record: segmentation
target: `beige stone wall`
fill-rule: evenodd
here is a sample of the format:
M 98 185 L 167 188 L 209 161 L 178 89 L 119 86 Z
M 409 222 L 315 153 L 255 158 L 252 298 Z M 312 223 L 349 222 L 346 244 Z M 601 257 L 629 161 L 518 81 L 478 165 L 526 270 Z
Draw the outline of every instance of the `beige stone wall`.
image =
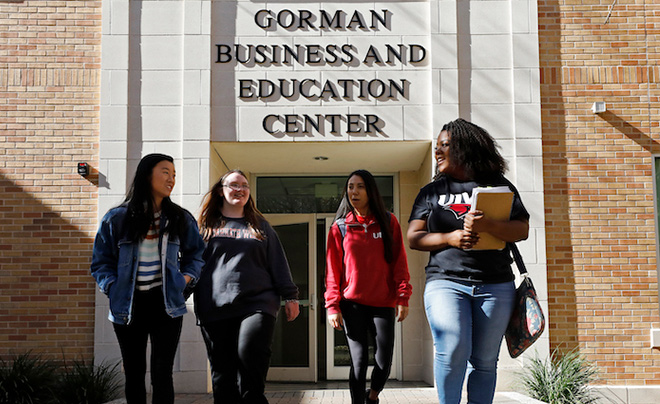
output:
M 428 253 L 411 250 L 406 243 L 406 249 L 413 293 L 409 303 L 409 315 L 402 325 L 402 352 L 403 380 L 424 380 L 432 384 L 433 378 L 432 363 L 433 355 L 428 348 L 433 346 L 423 304 L 423 294 L 425 282 L 425 267 L 428 260 Z M 399 218 L 404 239 L 408 229 L 408 222 L 413 204 L 420 189 L 430 181 L 430 174 L 432 170 L 431 149 L 418 171 L 399 172 L 399 199 L 400 213 Z

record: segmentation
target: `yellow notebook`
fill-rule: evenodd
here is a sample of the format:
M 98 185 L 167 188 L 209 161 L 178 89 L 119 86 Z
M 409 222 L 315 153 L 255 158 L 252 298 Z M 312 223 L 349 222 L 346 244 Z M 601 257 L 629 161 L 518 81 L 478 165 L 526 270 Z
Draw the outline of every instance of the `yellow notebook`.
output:
M 484 212 L 484 216 L 496 220 L 507 220 L 510 218 L 513 200 L 513 192 L 506 186 L 498 187 L 478 187 L 473 190 L 471 211 L 478 210 Z M 479 232 L 479 240 L 471 250 L 500 250 L 506 247 L 506 242 L 486 232 Z

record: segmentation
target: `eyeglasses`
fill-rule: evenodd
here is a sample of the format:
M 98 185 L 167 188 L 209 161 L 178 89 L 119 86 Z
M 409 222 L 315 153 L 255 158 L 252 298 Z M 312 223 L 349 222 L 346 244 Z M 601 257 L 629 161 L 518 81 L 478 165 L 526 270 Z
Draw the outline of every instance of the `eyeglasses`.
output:
M 228 185 L 222 185 L 222 187 L 229 188 L 235 191 L 248 190 L 250 189 L 250 186 L 247 184 L 242 184 L 232 183 Z

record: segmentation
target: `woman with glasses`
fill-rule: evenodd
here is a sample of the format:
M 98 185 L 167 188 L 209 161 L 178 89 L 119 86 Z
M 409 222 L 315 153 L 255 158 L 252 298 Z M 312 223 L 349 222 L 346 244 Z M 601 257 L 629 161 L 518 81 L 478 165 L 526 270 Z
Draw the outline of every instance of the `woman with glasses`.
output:
M 274 329 L 281 299 L 285 300 L 285 313 L 288 321 L 292 321 L 299 315 L 298 289 L 293 282 L 287 260 L 276 233 L 256 207 L 251 195 L 247 177 L 240 170 L 232 170 L 223 175 L 205 196 L 199 221 L 201 234 L 207 245 L 203 257 L 205 263 L 195 293 L 195 310 L 206 346 L 211 367 L 214 403 L 267 403 L 264 393 L 271 352 Z
M 435 350 L 434 365 L 435 382 L 440 404 L 460 404 L 463 382 L 467 372 L 467 403 L 492 403 L 496 384 L 497 363 L 502 339 L 514 306 L 515 290 L 511 266 L 512 260 L 507 247 L 502 250 L 473 250 L 481 232 L 486 232 L 506 242 L 514 242 L 528 238 L 529 216 L 516 189 L 504 176 L 506 162 L 497 149 L 495 141 L 485 129 L 462 119 L 445 124 L 438 137 L 435 154 L 438 173 L 434 181 L 422 188 L 415 201 L 410 218 L 407 236 L 411 248 L 430 252 L 426 273 L 424 300 L 426 313 L 433 337 Z M 474 187 L 506 186 L 515 194 L 509 220 L 493 220 L 480 211 L 469 211 Z
M 394 346 L 394 332 L 395 320 L 402 321 L 407 317 L 409 300 L 412 290 L 403 240 L 400 226 L 395 216 L 387 211 L 372 174 L 365 170 L 357 170 L 350 174 L 345 184 L 342 201 L 328 236 L 327 251 L 325 304 L 330 325 L 337 330 L 345 330 L 351 361 L 349 384 L 352 404 L 376 404 L 390 373 Z M 374 351 L 375 361 L 369 388 L 365 391 L 369 358 L 369 332 L 375 342 Z

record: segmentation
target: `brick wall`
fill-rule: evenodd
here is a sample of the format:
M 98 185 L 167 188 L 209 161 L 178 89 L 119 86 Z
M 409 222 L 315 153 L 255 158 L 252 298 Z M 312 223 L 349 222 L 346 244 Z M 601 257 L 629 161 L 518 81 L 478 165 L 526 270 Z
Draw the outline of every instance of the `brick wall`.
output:
M 94 283 L 88 272 L 92 243 L 96 229 L 98 176 L 95 171 L 85 179 L 76 173 L 76 162 L 84 161 L 96 168 L 98 159 L 101 15 L 101 1 L 0 1 L 0 357 L 30 349 L 57 357 L 90 359 L 93 354 L 94 322 Z
M 660 154 L 659 108 L 660 4 L 655 0 L 618 0 L 611 10 L 612 0 L 574 1 L 540 0 L 539 5 L 539 22 L 543 140 L 549 308 L 551 347 L 577 348 L 598 365 L 604 383 L 621 385 L 660 384 L 660 352 L 650 347 L 650 329 L 660 327 L 656 257 L 656 242 L 653 185 L 653 155 Z M 591 112 L 591 104 L 597 101 L 607 102 L 607 112 L 598 115 Z

